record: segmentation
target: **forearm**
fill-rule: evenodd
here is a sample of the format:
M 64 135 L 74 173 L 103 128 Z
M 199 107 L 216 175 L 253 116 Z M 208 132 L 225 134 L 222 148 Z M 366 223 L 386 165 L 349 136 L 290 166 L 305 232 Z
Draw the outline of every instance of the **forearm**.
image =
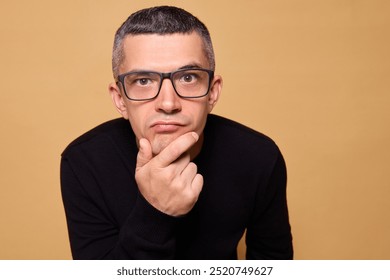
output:
M 174 259 L 175 247 L 175 226 L 178 219 L 160 212 L 147 203 L 143 197 L 139 195 L 133 210 L 120 230 L 117 243 L 113 249 L 103 258 L 110 259 Z
M 100 197 L 96 198 L 96 193 L 100 192 L 98 187 L 92 187 L 88 181 L 88 187 L 86 187 L 87 181 L 76 176 L 68 162 L 64 160 L 61 166 L 61 184 L 63 200 L 66 214 L 73 258 L 78 259 L 174 259 L 175 244 L 174 231 L 176 218 L 163 214 L 149 205 L 139 193 L 133 204 L 127 218 L 123 221 L 113 216 L 111 211 Z
M 291 230 L 288 211 L 286 195 L 286 189 L 287 175 L 284 160 L 280 153 L 276 160 L 266 188 L 264 192 L 259 192 L 257 200 L 257 206 L 250 224 L 247 230 L 246 240 L 247 246 L 247 259 L 293 259 L 293 250 Z

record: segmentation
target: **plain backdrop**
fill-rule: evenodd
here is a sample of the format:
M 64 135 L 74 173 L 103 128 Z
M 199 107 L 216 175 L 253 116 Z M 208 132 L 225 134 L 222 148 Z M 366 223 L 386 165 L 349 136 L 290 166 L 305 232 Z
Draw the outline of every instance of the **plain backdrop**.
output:
M 138 9 L 162 4 L 179 5 L 197 16 L 208 26 L 213 38 L 217 61 L 217 73 L 224 77 L 223 93 L 214 113 L 233 119 L 266 134 L 275 140 L 284 154 L 288 168 L 288 199 L 296 259 L 390 259 L 390 128 L 390 2 L 385 0 L 297 0 L 185 1 L 75 0 L 0 1 L 0 77 L 1 81 L 0 110 L 0 259 L 71 259 L 59 181 L 60 154 L 67 144 L 82 133 L 107 120 L 119 117 L 108 95 L 107 86 L 112 81 L 111 66 L 111 50 L 114 33 L 127 16 Z M 242 242 L 238 252 L 242 258 L 244 247 Z

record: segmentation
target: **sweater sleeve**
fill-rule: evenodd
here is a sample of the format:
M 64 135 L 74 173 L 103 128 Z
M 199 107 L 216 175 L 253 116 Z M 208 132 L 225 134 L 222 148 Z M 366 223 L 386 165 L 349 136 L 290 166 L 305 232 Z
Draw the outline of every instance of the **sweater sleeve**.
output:
M 293 251 L 291 230 L 289 220 L 286 196 L 286 186 L 287 178 L 285 162 L 279 150 L 278 154 L 269 177 L 264 188 L 259 189 L 257 194 L 255 210 L 250 223 L 247 229 L 246 238 L 247 249 L 246 256 L 247 259 L 293 259 Z
M 79 170 L 80 166 L 74 167 L 69 159 L 63 156 L 61 163 L 61 188 L 64 206 L 67 219 L 68 229 L 73 259 L 174 259 L 175 245 L 174 230 L 177 218 L 169 216 L 157 210 L 146 201 L 138 191 L 130 212 L 126 220 L 120 223 L 111 215 L 110 210 L 105 206 L 104 201 L 98 193 L 96 178 L 85 170 Z

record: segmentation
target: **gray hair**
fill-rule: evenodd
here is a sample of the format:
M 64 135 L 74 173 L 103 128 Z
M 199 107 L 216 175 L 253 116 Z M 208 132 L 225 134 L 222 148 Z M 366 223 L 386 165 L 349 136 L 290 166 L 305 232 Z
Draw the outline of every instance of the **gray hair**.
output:
M 205 54 L 209 62 L 211 70 L 215 70 L 215 58 L 210 34 L 206 26 L 197 18 L 190 13 L 178 7 L 166 6 L 159 6 L 140 10 L 130 15 L 117 31 L 115 35 L 112 57 L 112 68 L 114 77 L 116 79 L 119 74 L 119 68 L 124 59 L 123 42 L 124 38 L 128 35 L 153 34 L 163 35 L 176 33 L 189 34 L 195 31 L 203 40 Z

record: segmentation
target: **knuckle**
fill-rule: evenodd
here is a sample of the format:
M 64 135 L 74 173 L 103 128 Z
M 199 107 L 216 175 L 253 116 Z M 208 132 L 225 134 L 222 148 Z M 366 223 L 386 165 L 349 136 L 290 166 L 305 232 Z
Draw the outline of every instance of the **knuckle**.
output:
M 197 169 L 198 169 L 196 164 L 192 162 L 191 161 L 188 165 L 188 166 L 193 172 L 197 173 Z

